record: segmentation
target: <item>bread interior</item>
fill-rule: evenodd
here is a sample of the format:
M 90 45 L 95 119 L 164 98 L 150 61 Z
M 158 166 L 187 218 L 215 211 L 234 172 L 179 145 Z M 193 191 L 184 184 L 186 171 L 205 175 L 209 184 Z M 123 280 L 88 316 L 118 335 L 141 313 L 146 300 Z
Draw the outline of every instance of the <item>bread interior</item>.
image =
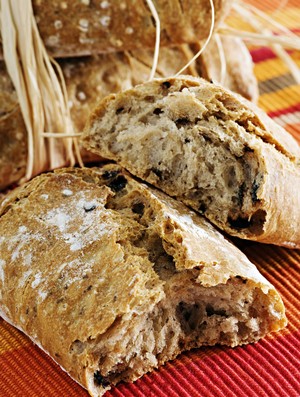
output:
M 255 128 L 259 131 L 259 127 L 251 112 L 246 109 L 239 111 L 235 102 L 227 94 L 216 94 L 196 100 L 198 93 L 193 94 L 194 87 L 187 87 L 186 83 L 179 81 L 174 89 L 171 82 L 167 81 L 154 89 L 153 95 L 138 91 L 133 94 L 119 97 L 108 106 L 107 110 L 94 125 L 95 132 L 90 140 L 91 146 L 100 149 L 101 154 L 118 161 L 136 175 L 161 188 L 170 195 L 175 196 L 219 225 L 226 225 L 233 230 L 243 231 L 246 235 L 258 235 L 262 233 L 266 215 L 260 207 L 259 191 L 263 181 L 262 173 L 260 173 L 260 161 L 255 149 L 255 139 L 253 132 Z
M 106 205 L 107 209 L 119 213 L 124 220 L 132 223 L 134 233 L 126 235 L 118 241 L 123 250 L 126 258 L 143 257 L 146 264 L 154 270 L 163 289 L 163 298 L 148 311 L 142 312 L 132 312 L 117 318 L 105 333 L 93 339 L 83 341 L 75 340 L 70 348 L 70 354 L 88 355 L 90 364 L 86 369 L 86 376 L 89 390 L 94 395 L 99 395 L 122 380 L 133 381 L 150 370 L 174 358 L 182 352 L 196 347 L 219 344 L 233 346 L 255 341 L 270 331 L 272 322 L 276 319 L 277 313 L 271 302 L 272 291 L 263 291 L 251 281 L 237 277 L 230 278 L 226 283 L 208 287 L 201 285 L 198 278 L 202 267 L 178 271 L 179 257 L 173 258 L 174 246 L 165 240 L 157 227 L 156 219 L 157 215 L 151 201 L 138 190 L 128 184 L 125 176 L 111 172 L 102 175 L 107 183 L 115 192 L 115 196 L 110 197 Z M 216 264 L 216 273 L 221 266 Z M 164 229 L 168 228 L 167 220 Z M 154 288 L 149 284 L 147 288 Z

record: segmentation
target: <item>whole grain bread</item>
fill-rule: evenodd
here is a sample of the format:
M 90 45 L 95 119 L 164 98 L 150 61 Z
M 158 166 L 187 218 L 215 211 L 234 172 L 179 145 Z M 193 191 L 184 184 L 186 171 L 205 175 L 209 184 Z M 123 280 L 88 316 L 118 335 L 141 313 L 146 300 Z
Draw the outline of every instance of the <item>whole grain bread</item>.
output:
M 231 244 L 203 218 L 188 209 L 182 204 L 136 180 L 118 166 L 108 164 L 102 168 L 63 169 L 37 177 L 22 187 L 16 189 L 2 201 L 0 213 L 0 302 L 1 316 L 24 332 L 94 396 L 100 396 L 113 385 L 121 381 L 133 381 L 148 371 L 174 358 L 182 351 L 201 346 L 218 344 L 234 346 L 256 341 L 271 331 L 276 331 L 285 326 L 286 322 L 282 300 L 274 288 L 236 247 Z
M 57 57 L 85 56 L 99 53 L 132 50 L 140 48 L 153 48 L 155 43 L 156 25 L 149 7 L 144 0 L 124 0 L 120 1 L 114 0 L 33 0 L 33 10 L 41 37 L 50 55 Z M 168 46 L 199 41 L 208 38 L 211 22 L 211 7 L 209 0 L 158 0 L 154 3 L 161 21 L 161 46 Z M 216 28 L 229 12 L 233 0 L 214 0 L 215 16 L 215 26 Z
M 229 234 L 243 238 L 295 248 L 300 247 L 300 148 L 296 141 L 282 128 L 276 124 L 263 112 L 251 103 L 218 85 L 211 84 L 204 80 L 185 76 L 175 78 L 157 79 L 121 93 L 109 96 L 100 102 L 89 118 L 83 138 L 83 143 L 86 148 L 104 157 L 116 161 L 135 175 L 158 187 L 168 194 L 177 198 L 204 215 L 213 223 Z
M 229 36 L 213 35 L 211 40 L 205 50 L 202 56 L 199 57 L 198 62 L 199 66 L 198 67 L 202 73 L 198 75 L 209 81 L 219 83 L 226 88 L 239 94 L 255 103 L 257 102 L 259 95 L 258 83 L 255 75 L 253 71 L 253 63 L 252 58 L 248 49 L 244 42 L 241 39 Z M 200 48 L 199 45 L 193 45 L 193 50 L 197 52 Z M 222 74 L 224 70 L 224 76 Z
M 153 51 L 145 50 L 120 53 L 106 54 L 99 56 L 60 60 L 59 63 L 62 69 L 66 84 L 72 121 L 76 132 L 82 131 L 87 120 L 87 116 L 98 101 L 109 94 L 127 89 L 148 80 L 151 70 L 153 58 Z M 0 190 L 20 180 L 25 174 L 27 158 L 27 133 L 21 112 L 18 99 L 14 88 L 5 67 L 4 63 L 0 63 Z M 157 77 L 164 77 L 175 74 L 192 58 L 195 52 L 187 46 L 161 49 L 157 72 Z M 248 95 L 257 91 L 257 84 L 252 69 L 248 68 L 246 73 L 235 72 L 236 77 L 226 81 L 231 89 L 248 86 L 247 91 L 243 88 L 241 93 Z M 215 78 L 216 73 L 208 76 L 208 66 L 215 71 L 218 69 L 218 59 L 210 61 L 210 51 L 205 51 L 195 65 L 185 71 L 193 76 L 201 75 Z M 82 148 L 81 152 L 84 162 L 97 161 L 98 157 Z M 240 71 L 245 69 L 244 63 L 248 58 L 239 56 L 239 67 Z M 226 74 L 232 74 L 228 65 Z

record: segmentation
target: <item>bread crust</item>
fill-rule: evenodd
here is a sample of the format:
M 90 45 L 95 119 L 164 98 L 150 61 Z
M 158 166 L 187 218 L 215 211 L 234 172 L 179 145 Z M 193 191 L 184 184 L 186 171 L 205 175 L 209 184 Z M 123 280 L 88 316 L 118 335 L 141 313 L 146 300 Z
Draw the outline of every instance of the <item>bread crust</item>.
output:
M 89 113 L 99 100 L 111 93 L 122 91 L 148 80 L 151 70 L 153 58 L 153 51 L 145 50 L 141 50 L 123 53 L 103 54 L 99 56 L 59 60 L 66 83 L 69 106 L 75 132 L 82 132 Z M 11 184 L 19 181 L 25 174 L 27 158 L 27 134 L 16 93 L 3 63 L 0 63 L 0 107 L 2 111 L 0 115 L 0 190 L 4 189 Z M 184 67 L 195 53 L 187 46 L 180 46 L 176 48 L 162 48 L 156 73 L 158 77 L 165 77 L 174 74 Z M 205 52 L 198 63 L 193 67 L 188 68 L 186 72 L 195 76 L 205 74 L 203 63 L 210 54 Z M 81 148 L 82 159 L 85 163 L 99 161 L 99 157 Z M 244 79 L 250 80 L 254 78 L 253 71 L 248 70 L 251 75 L 244 73 Z M 230 80 L 227 84 L 233 84 L 232 89 L 236 86 Z M 211 68 L 214 62 L 210 62 Z M 230 72 L 229 66 L 226 71 Z M 251 85 L 248 90 L 252 91 Z
M 200 76 L 204 78 L 208 81 L 212 81 L 218 83 L 234 92 L 238 93 L 247 99 L 255 103 L 257 102 L 259 95 L 258 83 L 253 70 L 254 66 L 251 56 L 247 47 L 241 39 L 229 36 L 216 36 L 214 35 L 206 49 L 198 61 L 202 72 Z M 222 68 L 224 68 L 225 73 L 222 77 Z M 222 65 L 222 52 L 223 52 L 224 60 Z M 218 41 L 219 41 L 221 48 L 219 48 Z
M 109 96 L 100 102 L 90 117 L 83 138 L 83 143 L 88 149 L 118 162 L 135 175 L 155 185 L 167 193 L 178 198 L 196 210 L 202 212 L 214 223 L 229 234 L 248 239 L 295 248 L 300 248 L 300 148 L 295 139 L 250 102 L 218 85 L 210 84 L 202 79 L 185 76 L 176 78 L 160 79 L 146 83 L 119 94 Z M 201 141 L 215 149 L 214 140 L 219 140 L 218 144 L 229 155 L 237 159 L 232 163 L 237 165 L 242 161 L 246 161 L 243 165 L 244 178 L 237 184 L 235 192 L 239 205 L 230 202 L 224 205 L 224 218 L 227 213 L 226 219 L 217 219 L 223 216 L 221 211 L 217 218 L 215 210 L 209 212 L 209 207 L 202 210 L 200 192 L 194 200 L 191 189 L 197 189 L 199 185 L 184 186 L 186 179 L 182 175 L 189 172 L 196 180 L 200 178 L 197 163 L 191 163 L 201 148 L 199 133 L 210 138 Z M 167 151 L 156 148 L 155 152 L 138 137 L 145 133 L 158 144 L 165 139 Z M 143 99 L 151 94 L 155 99 L 153 106 Z M 177 165 L 176 156 L 181 156 L 183 163 L 180 169 Z M 226 169 L 226 162 L 220 156 L 220 168 Z M 245 183 L 252 184 L 245 199 Z M 187 144 L 196 142 L 189 153 Z M 223 183 L 228 178 L 227 174 L 219 178 Z M 118 115 L 117 108 L 126 110 Z M 189 171 L 181 170 L 185 163 Z M 114 125 L 112 133 L 109 118 Z M 143 129 L 143 125 L 150 125 L 149 129 Z M 240 211 L 241 219 L 234 213 Z M 126 138 L 132 144 L 126 146 Z M 211 196 L 219 196 L 215 190 Z M 140 156 L 133 156 L 134 150 Z M 202 158 L 207 159 L 205 151 Z M 210 178 L 216 178 L 213 172 Z M 123 124 L 126 117 L 127 126 Z M 152 111 L 156 107 L 159 111 Z M 179 172 L 176 177 L 174 171 Z
M 81 1 L 65 0 L 33 0 L 33 8 L 40 34 L 50 55 L 56 57 L 75 57 L 103 53 L 154 47 L 156 29 L 152 14 L 146 3 L 141 0 L 126 0 L 122 1 L 110 0 L 106 1 L 86 0 Z M 207 38 L 209 34 L 211 14 L 210 3 L 205 0 L 160 0 L 155 2 L 161 24 L 161 46 L 167 46 L 195 42 Z M 214 0 L 215 12 L 215 26 L 217 27 L 229 12 L 232 0 Z
M 183 350 L 206 344 L 222 343 L 232 346 L 257 340 L 268 332 L 281 329 L 286 323 L 282 300 L 272 285 L 260 274 L 252 263 L 205 220 L 167 196 L 137 181 L 115 164 L 99 169 L 64 169 L 37 177 L 22 187 L 11 192 L 1 204 L 0 221 L 0 310 L 3 317 L 28 335 L 78 382 L 88 389 L 92 396 L 100 396 L 113 384 L 123 380 L 133 380 L 154 367 L 179 354 Z M 207 301 L 207 320 L 226 336 L 212 338 L 208 335 L 204 341 L 190 329 L 184 319 L 199 289 Z M 141 349 L 140 357 L 133 354 L 128 369 L 122 360 L 123 354 L 131 343 L 138 346 L 140 335 L 145 335 L 147 341 L 153 337 L 147 319 L 155 312 L 154 321 L 156 332 L 162 322 L 161 334 L 155 332 L 156 350 L 146 343 L 148 351 Z M 166 339 L 159 342 L 168 323 L 162 311 L 174 306 L 172 336 L 166 333 Z M 231 308 L 226 316 L 220 309 L 212 308 L 213 303 L 225 301 Z M 160 251 L 162 256 L 152 257 L 147 246 L 155 241 L 153 255 Z M 173 347 L 169 344 L 176 332 L 181 335 Z M 239 332 L 235 320 L 229 323 L 228 317 L 237 316 L 240 322 Z M 201 323 L 199 308 L 194 305 L 198 319 Z M 156 245 L 158 236 L 163 245 Z M 163 350 L 166 344 L 171 352 Z M 110 363 L 117 357 L 114 366 Z M 242 295 L 234 296 L 240 290 Z

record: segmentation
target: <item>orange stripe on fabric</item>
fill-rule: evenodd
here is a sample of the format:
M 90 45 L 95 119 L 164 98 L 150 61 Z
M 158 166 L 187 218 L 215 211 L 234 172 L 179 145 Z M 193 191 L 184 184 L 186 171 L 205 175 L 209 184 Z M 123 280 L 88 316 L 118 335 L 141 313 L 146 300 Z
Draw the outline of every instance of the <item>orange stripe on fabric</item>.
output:
M 254 73 L 258 81 L 262 81 L 271 79 L 278 76 L 288 72 L 288 70 L 284 62 L 275 58 L 276 59 L 272 59 L 254 64 Z
M 1 370 L 0 383 L 0 397 L 39 397 L 43 396 L 52 397 L 62 396 L 75 397 L 87 397 L 88 393 L 75 382 L 63 371 L 42 351 L 32 344 L 16 350 L 13 350 L 5 353 L 0 356 L 0 366 Z
M 299 123 L 295 124 L 288 124 L 284 127 L 299 143 L 300 145 L 300 120 Z
M 288 1 L 282 0 L 266 0 L 262 1 L 256 0 L 245 0 L 245 3 L 251 4 L 261 10 L 265 12 L 267 12 L 271 14 L 279 12 L 284 12 L 287 8 L 294 7 L 299 7 L 299 1 L 297 0 L 286 0 Z
M 2 319 L 0 317 L 0 356 L 5 352 L 25 346 L 31 343 L 29 339 L 15 328 L 11 326 L 6 322 Z

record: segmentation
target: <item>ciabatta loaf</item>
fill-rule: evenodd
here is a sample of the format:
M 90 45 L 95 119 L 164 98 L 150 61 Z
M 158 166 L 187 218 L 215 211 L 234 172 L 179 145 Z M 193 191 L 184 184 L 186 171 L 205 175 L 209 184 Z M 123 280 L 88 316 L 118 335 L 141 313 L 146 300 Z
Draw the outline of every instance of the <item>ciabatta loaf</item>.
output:
M 90 117 L 83 138 L 83 143 L 86 148 L 104 157 L 118 162 L 133 174 L 160 188 L 168 194 L 176 197 L 206 216 L 209 220 L 228 233 L 243 238 L 295 248 L 300 246 L 300 148 L 292 136 L 251 103 L 218 85 L 211 84 L 204 80 L 186 76 L 176 78 L 158 79 L 118 94 L 109 96 L 100 102 Z
M 99 100 L 110 94 L 124 90 L 148 80 L 151 70 L 153 59 L 153 51 L 145 50 L 122 53 L 103 54 L 97 56 L 59 60 L 65 80 L 68 96 L 68 101 L 75 132 L 81 132 L 87 120 L 87 116 Z M 27 146 L 27 133 L 16 93 L 3 62 L 0 64 L 0 190 L 20 180 L 25 174 L 28 153 Z M 174 74 L 184 67 L 195 53 L 187 46 L 179 46 L 175 48 L 161 48 L 157 72 L 157 77 L 166 77 Z M 227 64 L 226 75 L 231 77 L 226 79 L 229 88 L 236 89 L 247 97 L 257 91 L 257 83 L 252 70 L 249 66 L 245 71 L 245 64 L 247 64 L 247 56 L 236 57 L 238 66 L 234 70 L 234 77 L 229 63 Z M 212 59 L 210 50 L 204 52 L 195 65 L 187 69 L 186 73 L 215 79 L 218 75 L 216 71 L 220 68 L 218 57 Z M 82 150 L 81 154 L 85 162 L 95 161 L 95 155 Z M 252 99 L 257 98 L 254 94 Z
M 276 331 L 285 326 L 286 322 L 282 300 L 274 288 L 236 247 L 230 243 L 204 219 L 169 197 L 135 180 L 118 166 L 108 165 L 97 169 L 65 169 L 37 177 L 5 198 L 1 205 L 0 226 L 0 304 L 2 317 L 24 332 L 94 396 L 100 396 L 113 385 L 121 381 L 132 381 L 161 364 L 176 357 L 182 351 L 204 345 L 219 344 L 233 346 L 256 341 L 271 331 Z
M 144 48 L 154 48 L 156 29 L 156 25 L 151 11 L 146 1 L 140 0 L 50 0 L 32 0 L 34 14 L 41 37 L 50 55 L 56 57 L 75 57 L 103 53 L 130 50 Z M 210 2 L 206 0 L 158 0 L 154 2 L 161 24 L 161 46 L 171 46 L 204 40 L 209 36 L 212 15 Z M 215 18 L 216 29 L 230 11 L 232 0 L 214 0 Z
M 238 93 L 247 99 L 255 103 L 257 102 L 259 95 L 258 83 L 255 75 L 253 71 L 253 62 L 249 51 L 246 45 L 241 39 L 229 36 L 213 35 L 211 41 L 197 61 L 198 67 L 201 71 L 199 76 L 213 82 L 218 83 L 234 92 Z M 193 45 L 194 51 L 199 50 L 199 46 Z M 185 74 L 191 74 L 187 72 Z

